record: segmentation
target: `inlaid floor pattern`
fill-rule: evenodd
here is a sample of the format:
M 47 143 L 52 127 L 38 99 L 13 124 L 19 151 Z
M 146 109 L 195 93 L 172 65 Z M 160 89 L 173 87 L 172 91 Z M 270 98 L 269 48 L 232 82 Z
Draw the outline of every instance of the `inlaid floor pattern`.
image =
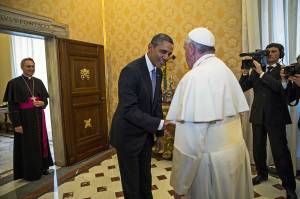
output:
M 67 199 L 71 198 L 78 199 L 120 199 L 124 198 L 123 196 L 116 154 L 110 158 L 89 169 L 88 172 L 80 174 L 73 179 L 64 183 L 58 187 L 56 191 L 47 193 L 40 197 L 40 199 L 54 199 L 52 198 Z M 171 171 L 171 161 L 161 160 L 152 158 L 152 187 L 154 199 L 171 199 L 174 193 L 173 189 L 169 184 L 169 179 Z M 254 187 L 254 197 L 258 199 L 285 199 L 285 191 L 281 185 L 280 178 L 270 176 L 268 181 Z M 297 193 L 299 196 L 299 185 L 300 181 L 297 178 Z M 255 171 L 251 172 L 254 176 Z

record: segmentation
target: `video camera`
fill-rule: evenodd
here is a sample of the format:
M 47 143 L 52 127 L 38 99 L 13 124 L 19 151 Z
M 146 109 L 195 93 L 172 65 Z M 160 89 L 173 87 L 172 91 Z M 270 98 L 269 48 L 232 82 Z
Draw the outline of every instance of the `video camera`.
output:
M 293 63 L 293 64 L 286 66 L 282 69 L 284 69 L 285 78 L 287 78 L 296 74 L 300 74 L 300 64 L 296 63 Z
M 266 61 L 265 59 L 269 54 L 269 50 L 257 50 L 253 52 L 243 53 L 242 53 L 238 56 L 243 57 L 248 56 L 252 57 L 252 58 L 252 59 L 249 59 L 242 60 L 241 70 L 242 69 L 248 69 L 255 67 L 255 65 L 253 63 L 253 59 L 257 61 L 258 62 L 264 67 L 266 65 Z

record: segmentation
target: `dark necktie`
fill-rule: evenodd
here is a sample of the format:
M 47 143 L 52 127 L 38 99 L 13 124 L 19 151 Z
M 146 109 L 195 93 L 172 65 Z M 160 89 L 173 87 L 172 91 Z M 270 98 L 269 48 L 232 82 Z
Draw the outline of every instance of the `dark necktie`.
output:
M 273 66 L 267 66 L 267 72 L 271 72 L 271 71 L 273 68 Z
M 156 72 L 155 67 L 151 72 L 152 87 L 152 101 L 154 98 L 156 84 Z

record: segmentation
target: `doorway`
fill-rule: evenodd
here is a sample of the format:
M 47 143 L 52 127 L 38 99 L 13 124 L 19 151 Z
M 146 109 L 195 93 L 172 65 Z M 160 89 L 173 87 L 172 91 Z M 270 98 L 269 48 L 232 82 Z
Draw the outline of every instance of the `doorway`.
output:
M 6 7 L 0 5 L 0 32 L 9 34 L 39 38 L 43 37 L 45 41 L 49 92 L 50 97 L 49 102 L 52 112 L 51 116 L 53 143 L 55 151 L 55 164 L 59 166 L 65 166 L 73 164 L 102 150 L 108 148 L 107 133 L 107 129 L 105 80 L 104 47 L 100 45 L 83 42 L 69 40 L 69 30 L 67 25 L 56 22 L 52 19 L 37 15 Z M 84 125 L 86 121 L 89 125 Z
M 0 48 L 1 54 L 0 63 L 1 67 L 0 80 L 0 102 L 2 110 L 8 109 L 6 105 L 2 102 L 7 82 L 11 79 L 21 75 L 22 71 L 20 67 L 20 63 L 23 58 L 29 57 L 33 58 L 35 62 L 36 68 L 34 76 L 42 80 L 48 91 L 47 67 L 46 65 L 45 40 L 41 37 L 37 38 L 0 33 Z M 7 119 L 7 113 L 2 112 L 0 119 L 0 178 L 7 176 L 12 174 L 13 164 L 13 132 L 12 127 L 10 123 Z M 48 133 L 49 144 L 53 160 L 54 160 L 54 151 L 52 135 L 51 119 L 50 110 L 50 102 L 45 110 L 46 117 L 47 135 Z

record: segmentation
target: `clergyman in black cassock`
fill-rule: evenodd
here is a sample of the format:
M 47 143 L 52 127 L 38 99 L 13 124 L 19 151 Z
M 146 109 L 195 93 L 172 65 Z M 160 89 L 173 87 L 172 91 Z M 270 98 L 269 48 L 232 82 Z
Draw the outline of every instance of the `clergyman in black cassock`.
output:
M 8 102 L 9 116 L 14 128 L 14 142 L 13 161 L 14 179 L 24 179 L 30 181 L 41 179 L 42 174 L 47 174 L 49 167 L 53 165 L 53 161 L 51 155 L 48 140 L 46 127 L 44 110 L 48 103 L 47 99 L 49 96 L 47 91 L 42 81 L 39 79 L 32 76 L 35 69 L 35 65 L 33 59 L 29 58 L 24 58 L 21 63 L 21 67 L 23 71 L 22 75 L 13 79 L 8 82 L 3 101 Z

